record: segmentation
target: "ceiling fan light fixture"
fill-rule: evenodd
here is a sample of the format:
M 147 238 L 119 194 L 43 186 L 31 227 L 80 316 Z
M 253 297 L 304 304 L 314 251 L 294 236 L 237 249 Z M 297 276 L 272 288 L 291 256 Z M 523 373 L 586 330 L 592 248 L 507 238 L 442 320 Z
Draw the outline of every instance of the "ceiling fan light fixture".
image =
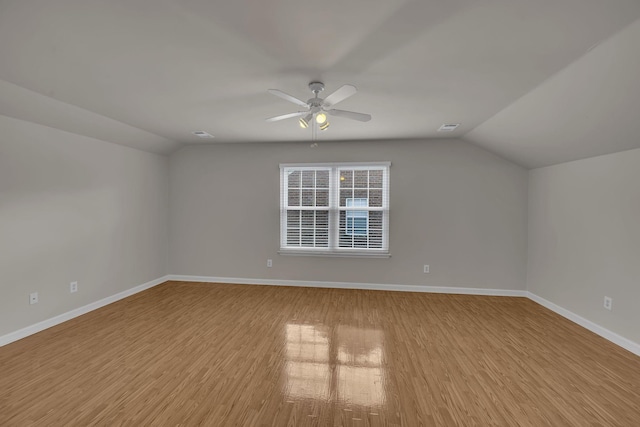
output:
M 324 123 L 320 124 L 320 127 L 319 125 L 320 130 L 326 130 L 330 125 L 330 124 L 326 118 L 325 119 Z
M 325 123 L 327 121 L 327 117 L 325 113 L 321 112 L 316 115 L 316 122 L 321 125 Z
M 312 114 L 309 114 L 303 118 L 301 118 L 299 119 L 299 123 L 300 127 L 304 129 L 308 128 L 309 124 L 312 119 Z

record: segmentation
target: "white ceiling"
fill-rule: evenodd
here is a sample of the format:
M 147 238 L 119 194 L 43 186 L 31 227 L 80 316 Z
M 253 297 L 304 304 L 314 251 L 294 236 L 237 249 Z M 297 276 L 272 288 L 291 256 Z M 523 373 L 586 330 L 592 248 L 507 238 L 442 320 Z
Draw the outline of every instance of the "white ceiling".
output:
M 373 114 L 373 121 L 362 123 L 334 117 L 330 129 L 319 134 L 319 140 L 354 140 L 449 137 L 461 137 L 529 168 L 640 147 L 640 83 L 640 0 L 429 0 L 233 0 L 0 0 L 0 114 L 150 151 L 169 153 L 183 144 L 310 140 L 311 131 L 299 129 L 295 119 L 266 124 L 264 118 L 296 111 L 298 107 L 267 93 L 268 88 L 280 89 L 304 100 L 311 96 L 306 84 L 315 79 L 325 82 L 327 94 L 346 83 L 357 85 L 359 93 L 340 104 L 339 108 Z M 436 132 L 441 123 L 462 123 L 459 129 L 449 135 Z M 215 135 L 215 140 L 200 140 L 190 133 L 200 129 Z

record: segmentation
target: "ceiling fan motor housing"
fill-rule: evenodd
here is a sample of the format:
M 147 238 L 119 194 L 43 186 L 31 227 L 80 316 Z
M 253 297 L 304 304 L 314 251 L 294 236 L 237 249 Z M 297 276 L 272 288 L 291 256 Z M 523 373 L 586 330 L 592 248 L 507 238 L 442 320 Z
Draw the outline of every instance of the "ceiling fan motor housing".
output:
M 315 97 L 317 98 L 312 98 L 307 101 L 310 111 L 315 114 L 316 113 L 322 110 L 322 104 L 323 100 L 319 98 Z

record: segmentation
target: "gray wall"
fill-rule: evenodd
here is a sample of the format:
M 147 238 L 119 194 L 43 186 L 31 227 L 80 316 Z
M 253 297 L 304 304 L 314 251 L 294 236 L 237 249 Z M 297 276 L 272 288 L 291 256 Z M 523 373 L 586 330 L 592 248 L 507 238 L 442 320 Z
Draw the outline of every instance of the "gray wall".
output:
M 572 162 L 530 171 L 528 243 L 528 263 L 527 286 L 529 291 L 620 335 L 640 344 L 640 312 L 637 305 L 640 300 L 640 149 Z M 613 311 L 603 309 L 604 295 L 613 297 Z
M 317 148 L 310 148 L 308 143 L 253 144 L 192 146 L 173 154 L 170 161 L 170 273 L 222 277 L 468 287 L 524 290 L 526 277 L 527 171 L 484 150 L 459 140 L 321 143 Z M 337 161 L 391 161 L 390 188 L 390 259 L 369 259 L 281 256 L 277 254 L 279 243 L 279 163 L 298 162 L 332 162 Z M 423 263 L 431 266 L 431 274 L 423 274 Z M 274 268 L 266 268 L 267 258 L 273 258 Z
M 0 273 L 0 336 L 163 276 L 166 272 L 168 237 L 168 158 L 17 120 L 0 115 Z M 28 295 L 35 290 L 39 292 L 40 304 L 28 305 Z M 79 281 L 79 293 L 69 294 L 70 281 Z
M 468 287 L 524 290 L 531 292 L 635 342 L 640 342 L 640 317 L 634 303 L 640 300 L 640 149 L 533 170 L 529 172 L 462 140 L 322 143 L 316 149 L 302 143 L 189 146 L 167 158 L 22 121 L 0 115 L 0 336 L 171 273 L 222 277 Z M 279 162 L 391 161 L 390 259 L 367 259 L 278 256 L 279 237 Z M 601 306 L 604 295 L 615 299 L 611 313 Z M 28 305 L 28 293 L 39 291 L 40 304 Z M 68 292 L 69 281 L 79 281 L 80 291 L 73 295 Z M 431 274 L 422 273 L 423 263 L 431 265 Z M 274 268 L 266 268 L 266 258 L 274 259 Z

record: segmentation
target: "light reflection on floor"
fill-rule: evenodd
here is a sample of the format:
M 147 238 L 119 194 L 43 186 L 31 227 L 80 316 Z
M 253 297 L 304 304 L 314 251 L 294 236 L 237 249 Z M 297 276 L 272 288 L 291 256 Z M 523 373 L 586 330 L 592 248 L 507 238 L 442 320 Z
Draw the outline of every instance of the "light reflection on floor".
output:
M 312 399 L 328 403 L 333 401 L 349 405 L 356 405 L 366 407 L 378 407 L 384 404 L 385 400 L 383 360 L 383 331 L 375 329 L 367 329 L 349 326 L 339 326 L 332 328 L 323 325 L 291 324 L 286 324 L 286 379 L 285 392 L 291 400 Z
M 287 363 L 286 367 L 287 389 L 287 394 L 294 398 L 301 399 L 329 400 L 329 396 L 331 377 L 329 366 L 329 339 L 327 333 L 319 328 L 311 325 L 287 324 L 286 329 L 286 355 Z

